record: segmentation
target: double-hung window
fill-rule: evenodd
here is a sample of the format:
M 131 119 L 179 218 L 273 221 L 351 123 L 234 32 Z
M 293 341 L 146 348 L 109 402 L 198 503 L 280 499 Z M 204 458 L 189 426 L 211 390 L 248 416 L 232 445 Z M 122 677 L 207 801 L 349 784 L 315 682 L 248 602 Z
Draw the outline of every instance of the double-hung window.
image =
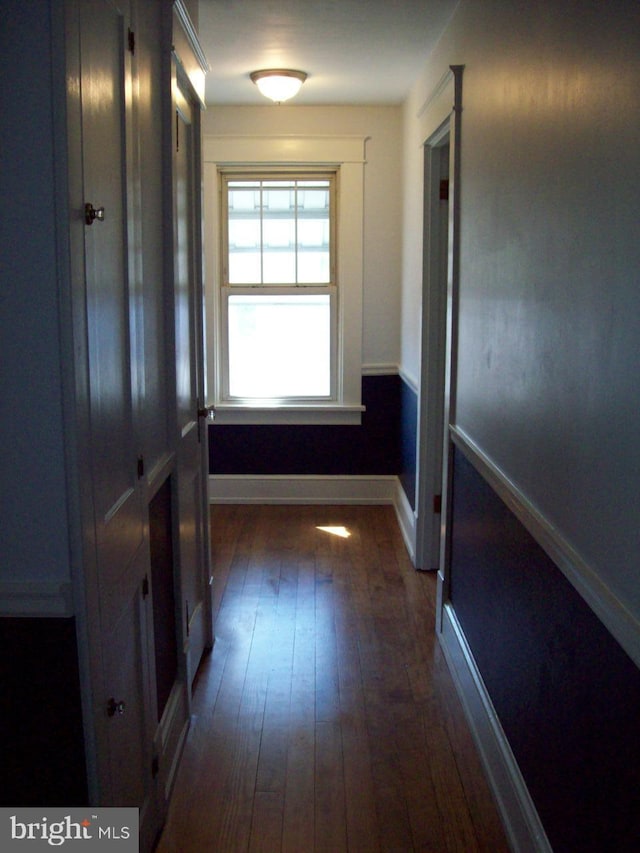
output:
M 365 138 L 347 136 L 208 135 L 203 136 L 205 249 L 205 288 L 207 347 L 207 403 L 215 408 L 215 424 L 358 424 L 363 410 L 361 400 L 364 252 L 364 194 Z
M 337 401 L 336 337 L 338 288 L 336 277 L 336 171 L 247 173 L 221 171 L 222 276 L 223 352 L 222 395 L 226 401 L 251 405 L 275 405 Z

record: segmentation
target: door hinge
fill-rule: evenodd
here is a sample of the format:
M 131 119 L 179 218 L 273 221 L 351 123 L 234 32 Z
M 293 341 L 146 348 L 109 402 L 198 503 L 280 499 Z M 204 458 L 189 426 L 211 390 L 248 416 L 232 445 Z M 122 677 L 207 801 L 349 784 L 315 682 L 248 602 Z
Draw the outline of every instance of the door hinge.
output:
M 143 455 L 139 455 L 137 462 L 137 476 L 140 480 L 144 475 L 144 459 Z
M 437 494 L 439 495 L 434 495 L 433 500 L 433 510 L 434 514 L 440 514 L 442 511 L 442 494 Z
M 150 589 L 148 577 L 146 574 L 142 582 L 142 594 L 143 598 L 145 598 L 149 595 Z
M 130 29 L 128 29 L 128 50 L 133 54 L 135 54 L 135 33 Z
M 442 201 L 447 201 L 449 198 L 449 179 L 441 179 L 439 187 L 439 199 Z
M 151 764 L 151 770 L 152 778 L 156 778 L 159 772 L 159 761 L 158 756 L 153 756 Z

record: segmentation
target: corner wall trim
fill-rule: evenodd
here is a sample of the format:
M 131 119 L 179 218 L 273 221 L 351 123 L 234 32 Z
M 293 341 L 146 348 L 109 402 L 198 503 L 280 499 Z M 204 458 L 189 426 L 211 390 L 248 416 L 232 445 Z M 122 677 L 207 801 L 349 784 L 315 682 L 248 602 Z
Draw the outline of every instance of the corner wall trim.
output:
M 210 66 L 199 40 L 197 31 L 193 24 L 184 1 L 185 0 L 174 0 L 174 10 L 181 25 L 190 46 L 202 70 L 206 73 L 210 70 Z
M 509 744 L 452 606 L 446 603 L 443 611 L 442 630 L 438 636 L 450 670 L 499 811 L 511 846 L 515 853 L 552 853 L 552 849 Z
M 420 119 L 434 102 L 435 102 L 446 93 L 448 88 L 452 82 L 454 77 L 452 69 L 448 68 L 445 72 L 432 91 L 427 97 L 420 107 L 416 114 L 416 118 Z

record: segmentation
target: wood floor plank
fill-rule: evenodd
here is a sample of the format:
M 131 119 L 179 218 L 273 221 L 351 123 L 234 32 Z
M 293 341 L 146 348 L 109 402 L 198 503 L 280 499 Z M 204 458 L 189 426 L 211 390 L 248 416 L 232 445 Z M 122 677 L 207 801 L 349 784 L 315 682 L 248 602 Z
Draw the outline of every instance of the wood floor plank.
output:
M 315 783 L 315 654 L 315 566 L 312 550 L 303 542 L 296 558 L 298 574 L 295 602 L 295 619 L 290 702 L 290 720 L 287 744 L 287 771 L 286 775 L 282 848 L 283 853 L 298 853 L 302 850 L 314 851 L 315 845 L 315 805 L 314 801 Z
M 317 532 L 316 537 L 315 564 L 315 580 L 316 584 L 315 599 L 315 630 L 316 642 L 315 649 L 316 671 L 316 719 L 320 721 L 333 721 L 339 713 L 339 692 L 334 610 L 334 593 L 333 562 L 331 556 L 331 535 L 323 532 Z
M 346 810 L 346 819 L 347 849 L 353 853 L 375 853 L 380 850 L 380 832 L 378 824 L 370 749 L 363 697 L 352 698 L 347 694 L 344 698 L 345 706 L 351 710 L 341 713 L 341 733 L 343 753 L 344 794 Z
M 342 738 L 348 850 L 374 853 L 380 849 L 380 836 L 376 809 L 371 762 L 371 753 L 366 716 L 367 712 L 360 661 L 360 631 L 357 602 L 358 590 L 362 588 L 362 577 L 356 565 L 351 559 L 351 552 L 347 551 L 340 556 L 343 572 L 336 573 L 334 585 L 335 604 L 334 609 L 339 691 L 341 734 Z
M 467 804 L 463 785 L 458 770 L 456 762 L 451 760 L 451 749 L 448 736 L 443 726 L 436 726 L 431 719 L 425 730 L 431 760 L 429 765 L 439 811 L 441 816 L 446 842 L 446 849 L 452 853 L 477 853 L 479 846 Z
M 283 799 L 282 794 L 275 792 L 256 792 L 249 844 L 249 853 L 272 853 L 281 848 L 283 819 Z
M 291 689 L 295 630 L 295 587 L 291 589 L 293 579 L 290 572 L 286 578 L 282 573 L 280 580 L 278 602 L 269 639 L 265 644 L 270 651 L 268 663 L 268 681 L 256 784 L 256 792 L 284 792 L 286 782 L 288 737 L 290 726 Z
M 345 798 L 343 769 L 341 728 L 339 723 L 322 721 L 316 723 L 316 742 L 315 807 L 316 818 L 315 823 L 315 853 L 339 853 L 348 849 L 347 844 Z

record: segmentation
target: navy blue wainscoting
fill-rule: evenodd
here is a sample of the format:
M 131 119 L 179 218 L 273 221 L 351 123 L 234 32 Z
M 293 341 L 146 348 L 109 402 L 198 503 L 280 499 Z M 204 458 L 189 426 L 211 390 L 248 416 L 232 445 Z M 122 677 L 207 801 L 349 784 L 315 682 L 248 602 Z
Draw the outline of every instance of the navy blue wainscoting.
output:
M 398 472 L 401 484 L 412 509 L 415 510 L 416 496 L 417 435 L 418 415 L 418 405 L 417 394 L 405 381 L 401 379 L 400 398 L 400 423 L 399 427 L 400 433 L 400 467 Z
M 624 853 L 640 850 L 640 671 L 546 554 L 466 458 L 456 448 L 454 470 L 451 584 L 452 604 L 555 853 L 602 853 L 609 850 Z
M 209 474 L 243 475 L 397 475 L 400 467 L 399 417 L 401 402 L 401 381 L 398 375 L 363 376 L 362 385 L 362 400 L 366 408 L 360 425 L 213 425 L 209 427 Z
M 0 805 L 5 806 L 80 806 L 88 803 L 75 628 L 75 621 L 70 618 L 6 618 L 0 619 L 0 680 L 1 688 L 0 713 Z

